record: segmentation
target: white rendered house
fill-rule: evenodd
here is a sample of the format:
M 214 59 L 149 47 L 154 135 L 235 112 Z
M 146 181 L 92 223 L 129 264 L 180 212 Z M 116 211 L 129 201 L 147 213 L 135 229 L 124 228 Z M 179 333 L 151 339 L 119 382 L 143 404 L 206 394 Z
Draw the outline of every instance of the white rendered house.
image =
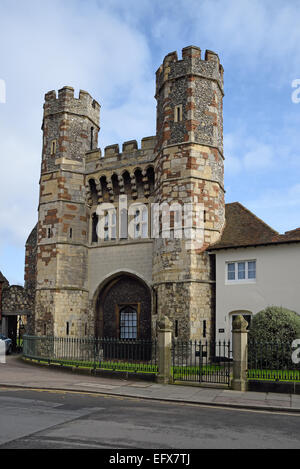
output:
M 300 228 L 285 233 L 281 235 L 267 225 L 239 203 L 226 204 L 226 225 L 220 241 L 211 248 L 211 254 L 215 255 L 216 275 L 216 293 L 215 318 L 216 340 L 231 340 L 232 321 L 235 315 L 242 313 L 247 321 L 251 321 L 251 317 L 268 306 L 281 306 L 292 310 L 300 314 Z

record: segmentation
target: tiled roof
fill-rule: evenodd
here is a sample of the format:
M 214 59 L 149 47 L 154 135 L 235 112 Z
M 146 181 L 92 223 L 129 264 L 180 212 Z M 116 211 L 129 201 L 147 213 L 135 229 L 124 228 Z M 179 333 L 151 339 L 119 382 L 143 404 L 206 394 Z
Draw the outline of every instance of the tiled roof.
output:
M 7 279 L 5 278 L 1 272 L 0 270 L 0 283 L 8 283 Z
M 291 242 L 295 242 L 300 241 L 300 228 L 280 234 L 260 219 L 250 211 L 238 202 L 226 204 L 225 213 L 226 224 L 221 237 L 218 242 L 211 246 L 210 250 L 234 247 L 243 247 Z

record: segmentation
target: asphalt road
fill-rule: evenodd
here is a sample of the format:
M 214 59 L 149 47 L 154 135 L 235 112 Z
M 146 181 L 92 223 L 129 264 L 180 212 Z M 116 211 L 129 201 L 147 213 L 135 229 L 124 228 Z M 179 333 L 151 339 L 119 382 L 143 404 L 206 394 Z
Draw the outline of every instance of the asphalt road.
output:
M 159 402 L 91 394 L 87 393 L 80 393 L 0 388 L 0 449 L 76 449 L 117 449 L 177 449 L 254 448 L 300 448 L 300 415 L 235 410 L 186 404 Z

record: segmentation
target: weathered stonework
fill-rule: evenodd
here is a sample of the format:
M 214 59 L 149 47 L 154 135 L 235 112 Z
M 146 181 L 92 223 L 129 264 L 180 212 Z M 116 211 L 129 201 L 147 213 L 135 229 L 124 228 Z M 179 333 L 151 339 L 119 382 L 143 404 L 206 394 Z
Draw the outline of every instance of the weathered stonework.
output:
M 35 333 L 79 336 L 109 334 L 115 337 L 119 335 L 117 310 L 123 303 L 139 306 L 139 337 L 155 336 L 157 318 L 166 315 L 172 321 L 174 332 L 181 338 L 211 338 L 214 321 L 214 282 L 212 264 L 207 248 L 219 239 L 224 223 L 223 125 L 222 110 L 223 86 L 223 69 L 215 52 L 207 51 L 202 61 L 200 48 L 191 46 L 183 49 L 181 61 L 175 52 L 167 55 L 156 74 L 157 126 L 156 136 L 143 138 L 140 149 L 135 139 L 123 143 L 121 150 L 117 143 L 104 148 L 103 156 L 98 144 L 100 106 L 88 93 L 81 91 L 78 98 L 74 98 L 74 90 L 69 87 L 47 93 L 45 97 L 43 125 L 43 146 L 37 241 L 35 247 L 28 247 L 28 252 L 36 252 Z M 202 241 L 196 245 L 185 239 L 177 239 L 172 233 L 166 238 L 162 237 L 162 226 L 158 237 L 126 239 L 119 230 L 121 211 L 120 195 L 126 197 L 128 204 L 143 204 L 148 222 L 151 228 L 150 208 L 153 203 L 201 204 L 202 210 Z M 109 240 L 99 239 L 96 230 L 98 219 L 97 208 L 102 202 L 117 210 Z M 135 222 L 135 208 L 128 216 L 129 226 Z M 27 264 L 28 279 L 34 277 L 31 263 Z M 195 230 L 197 213 L 193 213 L 191 232 Z M 171 212 L 171 230 L 174 230 L 174 216 Z

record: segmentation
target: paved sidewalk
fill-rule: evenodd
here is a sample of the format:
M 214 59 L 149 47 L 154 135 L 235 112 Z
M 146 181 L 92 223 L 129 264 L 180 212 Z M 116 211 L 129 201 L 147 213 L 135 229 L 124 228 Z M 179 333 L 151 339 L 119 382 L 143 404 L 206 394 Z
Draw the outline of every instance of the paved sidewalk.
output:
M 195 386 L 177 385 L 163 385 L 150 382 L 114 379 L 71 373 L 24 362 L 21 356 L 7 356 L 7 364 L 0 364 L 0 386 L 10 386 L 28 388 L 86 392 L 135 398 L 162 400 L 177 402 L 248 409 L 278 411 L 300 412 L 300 395 L 272 393 L 240 392 L 224 389 L 208 388 Z

